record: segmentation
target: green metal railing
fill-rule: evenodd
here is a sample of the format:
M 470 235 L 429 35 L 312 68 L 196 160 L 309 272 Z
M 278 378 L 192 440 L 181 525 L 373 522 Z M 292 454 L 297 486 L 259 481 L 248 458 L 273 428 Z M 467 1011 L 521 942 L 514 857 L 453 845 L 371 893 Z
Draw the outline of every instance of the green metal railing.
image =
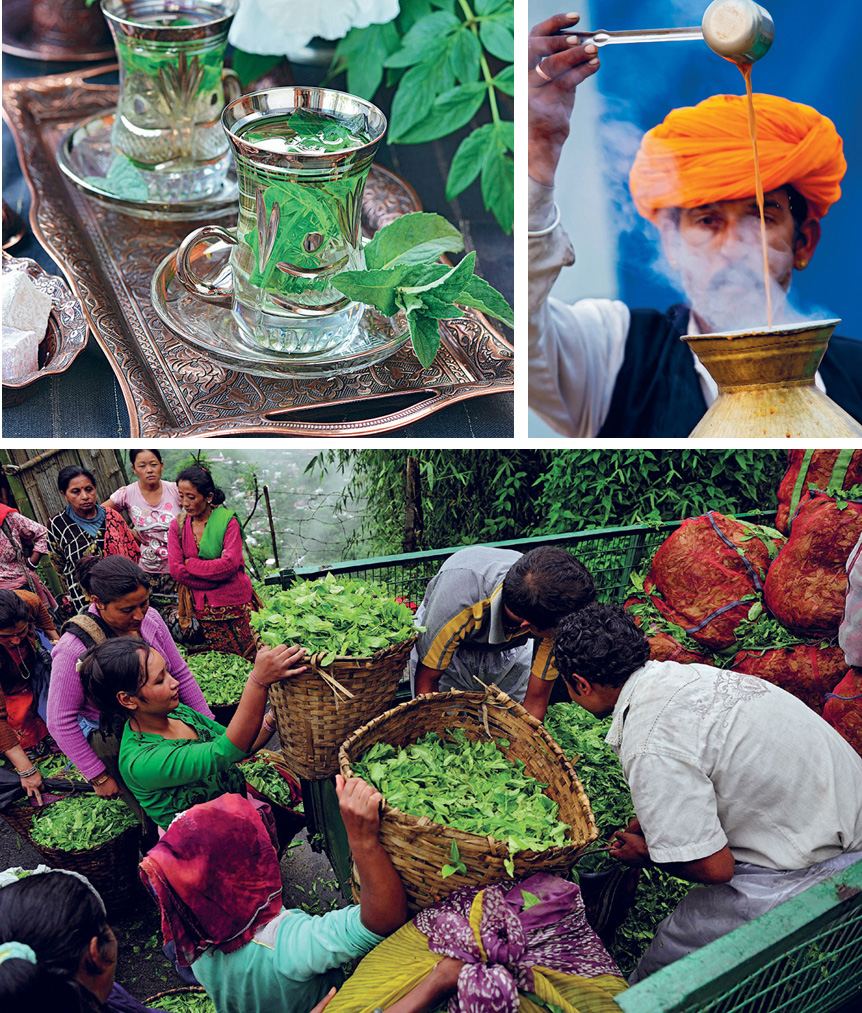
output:
M 675 521 L 652 526 L 638 525 L 615 527 L 481 544 L 524 552 L 541 545 L 560 545 L 572 551 L 593 573 L 601 600 L 622 602 L 627 596 L 631 574 L 647 568 L 654 552 L 681 522 Z M 417 604 L 421 601 L 428 583 L 437 572 L 443 561 L 464 546 L 455 546 L 427 551 L 366 558 L 299 568 L 284 568 L 278 574 L 267 577 L 265 583 L 287 586 L 299 579 L 316 579 L 331 571 L 334 575 L 357 576 L 385 585 L 390 593 Z M 741 519 L 771 523 L 772 517 L 760 513 L 739 514 Z
M 828 1013 L 839 1008 L 862 1010 L 862 860 L 718 940 L 659 971 L 614 999 L 625 1013 Z

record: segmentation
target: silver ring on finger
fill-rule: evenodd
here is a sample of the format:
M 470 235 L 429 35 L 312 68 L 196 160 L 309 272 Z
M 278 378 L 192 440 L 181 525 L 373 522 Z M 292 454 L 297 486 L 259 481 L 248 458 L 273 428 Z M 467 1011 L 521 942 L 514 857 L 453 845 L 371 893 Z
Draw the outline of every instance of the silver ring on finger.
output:
M 543 71 L 541 65 L 543 61 L 539 61 L 534 68 L 536 73 L 546 82 L 550 83 L 552 79 L 547 73 Z

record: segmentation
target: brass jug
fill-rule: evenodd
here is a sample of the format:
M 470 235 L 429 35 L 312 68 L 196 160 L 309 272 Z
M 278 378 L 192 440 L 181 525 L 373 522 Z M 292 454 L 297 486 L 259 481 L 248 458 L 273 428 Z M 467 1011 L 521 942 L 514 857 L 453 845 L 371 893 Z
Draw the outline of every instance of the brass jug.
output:
M 682 336 L 718 385 L 718 396 L 691 434 L 691 438 L 845 438 L 862 436 L 862 426 L 815 386 L 815 375 L 832 334 L 840 320 L 823 320 L 814 322 L 758 330 L 687 336 Z

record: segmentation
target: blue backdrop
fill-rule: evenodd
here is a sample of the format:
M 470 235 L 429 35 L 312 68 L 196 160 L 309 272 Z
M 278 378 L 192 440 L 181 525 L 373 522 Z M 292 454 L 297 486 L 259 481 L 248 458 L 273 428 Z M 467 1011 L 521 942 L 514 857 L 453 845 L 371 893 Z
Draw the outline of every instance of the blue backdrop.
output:
M 803 308 L 818 306 L 843 319 L 838 332 L 862 338 L 862 310 L 858 297 L 860 266 L 858 247 L 862 197 L 862 4 L 837 0 L 768 0 L 763 4 L 775 21 L 775 40 L 770 51 L 753 68 L 753 88 L 811 105 L 833 121 L 844 140 L 848 169 L 841 198 L 822 221 L 823 237 L 808 270 L 794 273 L 794 290 Z M 611 124 L 629 122 L 641 132 L 660 122 L 672 107 L 694 104 L 715 93 L 744 93 L 744 80 L 734 65 L 715 56 L 699 41 L 660 44 L 605 46 L 600 51 L 602 66 L 595 80 L 605 103 L 600 132 L 612 169 L 621 170 L 637 131 L 630 130 L 620 149 Z M 679 298 L 671 286 L 645 266 L 652 261 L 655 232 L 637 217 L 626 190 L 618 190 L 618 265 L 620 297 L 631 306 L 666 307 Z M 584 20 L 584 28 L 605 30 L 699 25 L 708 0 L 591 0 L 589 21 Z

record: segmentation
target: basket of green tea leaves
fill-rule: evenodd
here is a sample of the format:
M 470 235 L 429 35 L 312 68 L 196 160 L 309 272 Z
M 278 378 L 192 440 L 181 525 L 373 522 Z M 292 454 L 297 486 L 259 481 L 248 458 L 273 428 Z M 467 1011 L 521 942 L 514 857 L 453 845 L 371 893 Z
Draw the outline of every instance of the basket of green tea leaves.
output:
M 45 779 L 41 793 L 43 806 L 51 805 L 70 795 L 76 790 L 74 782 L 85 785 L 86 781 L 69 760 L 60 752 L 33 761 Z M 20 836 L 27 837 L 31 823 L 39 808 L 35 803 L 35 799 L 23 797 L 0 811 L 0 815 Z
M 463 886 L 477 887 L 538 872 L 565 873 L 577 855 L 597 837 L 597 829 L 587 797 L 573 767 L 539 722 L 520 705 L 492 685 L 483 693 L 452 692 L 421 697 L 387 711 L 353 733 L 344 743 L 338 755 L 343 776 L 361 776 L 384 794 L 379 838 L 404 882 L 411 911 L 418 911 Z
M 409 606 L 395 601 L 381 586 L 359 579 L 336 578 L 331 574 L 313 581 L 301 581 L 271 597 L 268 603 L 251 617 L 251 623 L 267 646 L 296 643 L 307 648 L 306 672 L 270 687 L 270 697 L 276 717 L 282 750 L 288 767 L 297 775 L 312 780 L 328 777 L 338 770 L 338 748 L 349 733 L 392 705 L 417 633 Z
M 216 1013 L 216 1008 L 213 1002 L 202 987 L 189 986 L 187 987 L 168 990 L 158 993 L 145 1000 L 145 1006 L 152 1006 L 169 1013 Z
M 239 768 L 252 794 L 270 805 L 274 819 L 280 848 L 285 848 L 305 824 L 304 809 L 299 786 L 280 754 L 262 749 L 240 764 Z
M 102 896 L 109 911 L 120 912 L 128 909 L 133 900 L 137 885 L 138 846 L 140 839 L 140 823 L 122 800 L 101 798 L 94 794 L 74 794 L 37 812 L 27 835 L 31 844 L 49 866 L 71 870 L 86 876 Z
M 214 651 L 191 653 L 185 659 L 209 706 L 216 720 L 223 725 L 227 725 L 235 713 L 252 666 L 252 662 L 238 655 Z

